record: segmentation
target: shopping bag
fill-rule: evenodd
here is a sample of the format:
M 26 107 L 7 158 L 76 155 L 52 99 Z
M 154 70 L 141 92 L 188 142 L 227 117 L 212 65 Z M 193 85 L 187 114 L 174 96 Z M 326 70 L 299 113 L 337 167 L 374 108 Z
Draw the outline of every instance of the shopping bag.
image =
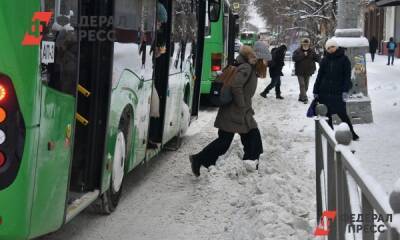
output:
M 308 109 L 307 113 L 307 117 L 310 118 L 315 117 L 316 115 L 316 109 L 317 103 L 318 105 L 317 99 L 314 99 L 311 103 Z

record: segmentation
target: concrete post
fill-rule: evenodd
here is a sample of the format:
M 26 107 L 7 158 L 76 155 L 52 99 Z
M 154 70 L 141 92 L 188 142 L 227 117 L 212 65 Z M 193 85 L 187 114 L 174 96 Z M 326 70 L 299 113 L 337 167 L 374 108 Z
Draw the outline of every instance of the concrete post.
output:
M 366 59 L 365 56 L 368 50 L 369 44 L 368 39 L 362 36 L 363 34 L 362 30 L 357 28 L 359 15 L 360 2 L 353 0 L 339 0 L 338 5 L 338 25 L 334 39 L 338 42 L 339 46 L 347 49 L 346 54 L 349 58 L 352 64 L 352 77 L 353 87 L 350 92 L 350 98 L 347 102 L 348 113 L 354 124 L 365 123 L 369 123 L 373 122 L 373 119 L 371 105 L 371 101 L 368 95 Z

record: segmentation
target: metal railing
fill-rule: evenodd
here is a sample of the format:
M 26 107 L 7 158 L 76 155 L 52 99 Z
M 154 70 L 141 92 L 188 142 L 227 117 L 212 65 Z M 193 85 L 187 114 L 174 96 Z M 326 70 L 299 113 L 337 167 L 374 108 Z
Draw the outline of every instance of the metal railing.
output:
M 319 104 L 316 108 L 317 117 L 315 117 L 316 136 L 316 187 L 317 209 L 317 220 L 324 224 L 316 229 L 321 227 L 327 230 L 327 240 L 334 240 L 356 239 L 369 240 L 375 240 L 378 234 L 379 240 L 400 240 L 399 234 L 400 228 L 400 211 L 394 212 L 395 204 L 400 204 L 400 200 L 399 193 L 392 192 L 390 196 L 390 202 L 388 195 L 380 186 L 375 179 L 370 176 L 363 168 L 361 163 L 354 155 L 348 146 L 351 142 L 352 138 L 352 134 L 348 128 L 339 128 L 334 132 L 328 124 L 325 117 L 327 112 L 326 106 Z M 324 217 L 324 211 L 334 211 L 336 215 L 334 221 L 329 222 Z M 353 223 L 357 215 L 357 224 Z

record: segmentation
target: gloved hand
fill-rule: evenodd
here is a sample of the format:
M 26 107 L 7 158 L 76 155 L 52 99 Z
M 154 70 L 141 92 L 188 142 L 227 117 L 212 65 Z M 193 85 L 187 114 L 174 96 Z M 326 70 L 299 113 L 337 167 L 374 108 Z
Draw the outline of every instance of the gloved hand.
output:
M 343 91 L 342 96 L 343 101 L 347 101 L 348 100 L 350 95 L 348 94 L 350 93 L 344 92 Z

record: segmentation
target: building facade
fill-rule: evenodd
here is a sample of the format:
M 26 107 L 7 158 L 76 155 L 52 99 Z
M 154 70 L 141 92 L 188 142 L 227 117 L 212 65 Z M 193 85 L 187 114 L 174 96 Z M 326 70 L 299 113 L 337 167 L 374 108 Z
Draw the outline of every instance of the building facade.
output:
M 364 22 L 364 26 L 365 36 L 369 39 L 373 36 L 375 36 L 381 44 L 380 43 L 379 50 L 379 54 L 387 54 L 386 44 L 392 36 L 396 42 L 400 43 L 400 0 L 377 0 L 375 1 L 371 1 L 366 10 Z M 396 56 L 400 58 L 400 44 L 398 44 L 398 48 L 396 54 Z

